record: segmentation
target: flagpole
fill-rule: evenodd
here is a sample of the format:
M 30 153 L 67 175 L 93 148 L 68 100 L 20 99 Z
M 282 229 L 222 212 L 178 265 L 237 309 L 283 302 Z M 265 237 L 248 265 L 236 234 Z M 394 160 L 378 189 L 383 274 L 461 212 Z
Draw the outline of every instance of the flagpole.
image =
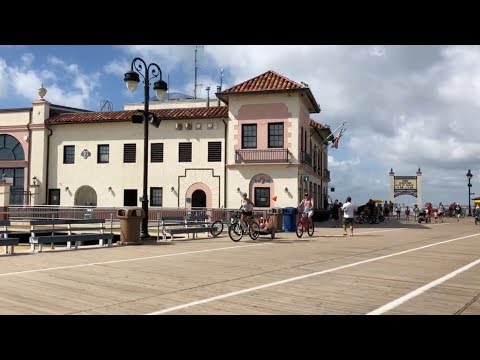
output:
M 328 146 L 328 139 L 335 134 L 336 131 L 346 124 L 346 121 L 345 121 L 333 131 L 323 142 L 327 144 Z
M 328 139 L 335 134 L 335 132 L 346 124 L 346 121 L 345 121 L 339 126 L 325 139 L 323 141 L 320 145 L 320 150 L 323 151 L 322 145 L 326 144 L 325 145 L 325 149 L 328 145 Z

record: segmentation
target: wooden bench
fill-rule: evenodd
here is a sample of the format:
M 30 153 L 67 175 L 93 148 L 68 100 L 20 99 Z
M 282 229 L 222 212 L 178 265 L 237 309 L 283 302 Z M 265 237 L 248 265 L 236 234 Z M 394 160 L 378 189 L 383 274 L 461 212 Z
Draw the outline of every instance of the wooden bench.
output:
M 67 248 L 71 249 L 71 242 L 75 242 L 75 249 L 85 241 L 99 241 L 99 246 L 104 246 L 104 240 L 107 240 L 107 246 L 111 246 L 114 235 L 113 233 L 105 233 L 104 219 L 73 219 L 69 220 L 55 219 L 43 219 L 39 220 L 30 220 L 30 226 L 31 238 L 30 236 L 31 251 L 35 252 L 35 247 L 38 243 L 41 252 L 43 244 L 50 243 L 53 250 L 54 244 L 65 242 L 67 243 Z M 101 233 L 88 233 L 74 234 L 79 231 L 98 231 Z M 66 235 L 55 235 L 59 232 L 66 232 Z M 89 224 L 101 224 L 98 226 L 84 226 Z M 38 228 L 38 226 L 47 226 L 45 225 L 51 226 L 48 228 Z M 46 233 L 50 233 L 50 235 L 38 236 L 38 234 L 44 234 Z
M 10 254 L 13 255 L 14 253 L 14 246 L 18 245 L 19 243 L 19 238 L 0 238 L 0 246 L 4 246 L 4 254 L 8 254 L 8 247 L 10 247 Z
M 79 244 L 85 241 L 99 241 L 99 246 L 104 246 L 104 240 L 107 240 L 107 246 L 111 246 L 114 235 L 113 233 L 105 233 L 101 234 L 85 234 L 63 235 L 55 235 L 32 237 L 30 238 L 31 248 L 32 252 L 35 251 L 35 245 L 38 244 L 39 246 L 38 252 L 42 252 L 43 244 L 67 243 L 67 249 L 71 249 L 71 243 L 74 242 L 75 244 L 74 249 L 77 249 Z
M 10 220 L 0 220 L 0 227 L 2 227 L 5 229 L 0 230 L 0 246 L 4 246 L 4 253 L 13 255 L 14 253 L 14 246 L 18 245 L 19 243 L 19 238 L 9 238 L 8 235 L 9 234 L 8 227 L 9 226 L 11 225 Z M 10 253 L 8 250 L 9 246 L 10 248 Z
M 178 234 L 192 234 L 194 238 L 199 233 L 206 233 L 210 234 L 212 230 L 211 224 L 207 223 L 208 216 L 203 216 L 171 217 L 167 217 L 169 216 L 160 218 L 160 224 L 162 227 L 162 232 L 164 240 L 173 240 L 173 235 Z M 160 239 L 158 234 L 157 241 Z

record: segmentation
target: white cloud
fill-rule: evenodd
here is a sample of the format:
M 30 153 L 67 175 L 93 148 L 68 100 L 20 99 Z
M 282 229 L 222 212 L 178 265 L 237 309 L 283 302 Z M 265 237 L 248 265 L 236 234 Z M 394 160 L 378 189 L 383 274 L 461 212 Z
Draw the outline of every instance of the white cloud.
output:
M 21 60 L 25 66 L 30 66 L 33 62 L 35 58 L 34 54 L 30 53 L 26 53 L 21 56 Z
M 389 172 L 391 167 L 399 175 L 412 175 L 420 166 L 424 174 L 424 199 L 448 201 L 466 199 L 466 171 L 469 167 L 474 174 L 474 180 L 480 176 L 480 167 L 475 166 L 480 154 L 477 137 L 480 132 L 478 117 L 480 102 L 480 46 L 322 46 L 207 45 L 198 51 L 198 83 L 210 84 L 212 98 L 220 79 L 220 69 L 224 68 L 223 89 L 247 80 L 268 70 L 273 70 L 295 81 L 308 83 L 322 110 L 321 114 L 312 114 L 312 118 L 332 128 L 346 120 L 348 130 L 341 139 L 339 149 L 330 153 L 331 178 L 339 195 L 351 195 L 358 201 L 372 197 L 388 196 Z M 0 58 L 0 96 L 4 99 L 11 87 L 29 101 L 34 99 L 41 80 L 49 91 L 46 97 L 53 102 L 80 107 L 91 105 L 101 79 L 98 73 L 85 73 L 79 60 L 71 64 L 57 56 L 50 56 L 40 69 L 24 67 L 25 61 L 18 64 L 9 63 Z M 117 76 L 117 84 L 121 82 L 121 77 L 129 69 L 133 58 L 138 56 L 161 67 L 164 80 L 171 74 L 169 90 L 193 94 L 194 45 L 175 46 L 171 45 L 161 46 L 133 45 L 120 47 L 125 58 L 118 57 L 98 70 Z M 129 94 L 123 86 L 123 91 L 115 90 L 116 94 L 126 95 L 134 101 L 140 101 L 138 94 Z M 206 97 L 204 86 L 199 96 Z M 13 77 L 19 80 L 19 85 L 12 81 Z
M 33 96 L 32 95 L 36 93 L 42 82 L 38 75 L 34 71 L 30 70 L 25 72 L 17 68 L 10 68 L 9 71 L 10 78 L 12 82 L 12 86 L 15 92 L 19 95 L 29 98 L 29 96 L 32 100 Z
M 0 75 L 3 71 L 0 82 L 0 96 L 6 96 L 7 86 L 16 94 L 30 102 L 38 97 L 37 92 L 39 87 L 43 84 L 47 91 L 46 99 L 52 103 L 75 107 L 86 108 L 99 105 L 92 102 L 92 99 L 97 99 L 99 95 L 95 92 L 99 85 L 100 73 L 98 72 L 88 74 L 82 72 L 78 64 L 70 64 L 59 58 L 54 56 L 48 56 L 46 62 L 40 69 L 32 68 L 31 63 L 34 57 L 24 54 L 24 60 L 18 66 L 8 64 L 2 59 L 0 59 Z
M 129 62 L 125 60 L 120 61 L 116 60 L 114 60 L 103 67 L 103 69 L 107 74 L 111 74 L 117 76 L 122 76 L 128 71 L 131 69 L 131 62 Z
M 0 97 L 5 96 L 7 92 L 8 82 L 7 64 L 3 58 L 0 58 Z

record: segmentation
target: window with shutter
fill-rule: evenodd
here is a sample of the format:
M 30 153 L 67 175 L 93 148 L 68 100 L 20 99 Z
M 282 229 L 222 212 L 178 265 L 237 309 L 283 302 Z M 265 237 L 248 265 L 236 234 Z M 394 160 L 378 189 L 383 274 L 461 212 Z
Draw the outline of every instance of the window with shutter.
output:
M 162 143 L 152 143 L 151 146 L 151 162 L 154 163 L 163 162 L 164 154 L 164 144 Z
M 192 160 L 192 143 L 190 142 L 186 142 L 184 143 L 179 143 L 179 162 L 191 162 Z
M 221 142 L 208 142 L 208 162 L 221 162 L 222 157 L 221 154 L 221 150 L 222 150 L 221 146 Z
M 124 163 L 135 163 L 136 161 L 136 144 L 124 144 Z

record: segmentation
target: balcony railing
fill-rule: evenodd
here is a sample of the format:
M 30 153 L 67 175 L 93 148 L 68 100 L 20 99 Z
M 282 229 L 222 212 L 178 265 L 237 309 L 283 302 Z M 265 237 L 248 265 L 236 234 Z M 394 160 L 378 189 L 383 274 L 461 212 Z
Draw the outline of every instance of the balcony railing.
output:
M 309 165 L 311 168 L 312 166 L 312 156 L 308 153 L 304 151 L 301 151 L 301 163 Z
M 245 150 L 235 150 L 235 163 L 288 163 L 289 157 L 288 149 L 279 149 L 257 150 L 258 149 Z

